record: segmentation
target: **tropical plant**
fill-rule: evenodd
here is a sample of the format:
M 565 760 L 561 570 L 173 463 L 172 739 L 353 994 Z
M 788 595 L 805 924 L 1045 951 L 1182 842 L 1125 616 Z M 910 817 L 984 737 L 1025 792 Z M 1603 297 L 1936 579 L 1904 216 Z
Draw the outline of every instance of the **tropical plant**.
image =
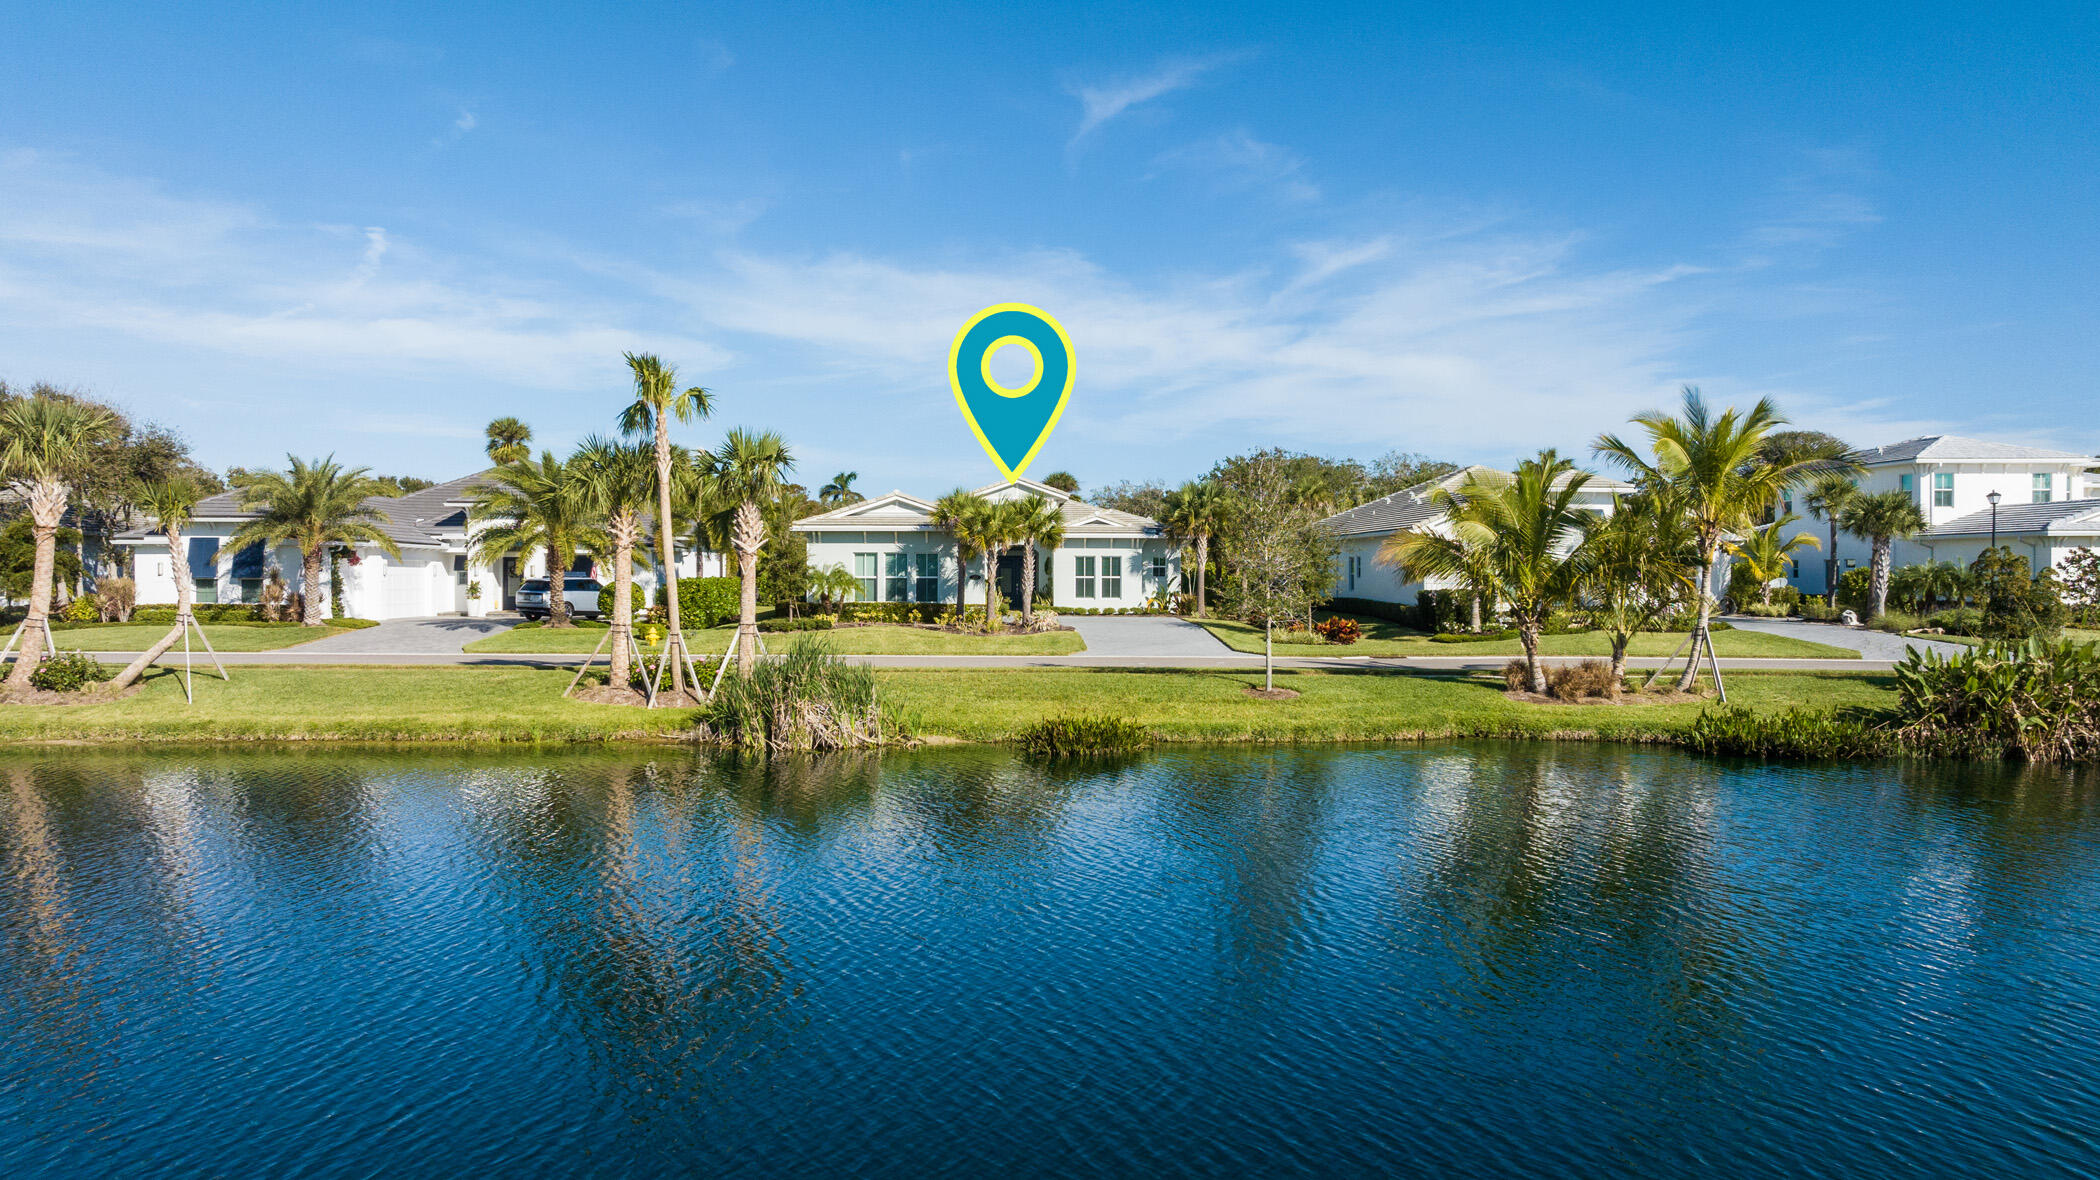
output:
M 2053 568 L 2031 571 L 2027 560 L 2004 545 L 1981 554 L 1971 568 L 1972 585 L 1981 610 L 1981 625 L 1976 629 L 1980 635 L 1994 639 L 2023 640 L 2036 636 L 2053 637 L 2061 628 L 2067 613 Z
M 45 656 L 44 633 L 51 607 L 57 538 L 72 487 L 82 478 L 98 444 L 111 433 L 115 421 L 107 409 L 45 392 L 6 403 L 0 414 L 0 476 L 28 507 L 34 545 L 29 605 L 16 662 L 6 682 L 11 689 L 27 688 L 37 665 Z
M 1644 412 L 1631 420 L 1648 434 L 1649 457 L 1612 433 L 1599 436 L 1595 451 L 1624 465 L 1644 490 L 1667 490 L 1688 517 L 1700 558 L 1700 580 L 1690 659 L 1679 679 L 1679 691 L 1689 691 L 1698 674 L 1698 655 L 1702 646 L 1711 651 L 1712 580 L 1723 539 L 1729 532 L 1744 532 L 1764 517 L 1785 490 L 1808 477 L 1814 462 L 1762 461 L 1760 451 L 1769 436 L 1785 421 L 1768 398 L 1744 413 L 1732 407 L 1716 417 L 1695 387 L 1684 387 L 1681 416 L 1673 417 L 1659 411 Z
M 1801 549 L 1820 548 L 1820 543 L 1812 534 L 1797 532 L 1788 537 L 1786 530 L 1800 521 L 1797 515 L 1789 513 L 1779 516 L 1771 522 L 1752 530 L 1746 535 L 1727 543 L 1727 549 L 1747 570 L 1759 589 L 1761 603 L 1769 605 L 1771 601 L 1771 583 L 1786 576 L 1788 564 Z
M 1890 574 L 1889 599 L 1914 613 L 1926 613 L 1943 603 L 1958 607 L 1970 583 L 1969 572 L 1957 563 L 1950 561 L 1932 561 L 1912 564 L 1894 569 Z
M 956 615 L 959 621 L 967 615 L 966 596 L 969 563 L 985 553 L 980 542 L 983 531 L 979 525 L 979 517 L 991 510 L 990 502 L 965 489 L 958 488 L 936 501 L 933 522 L 949 533 L 955 546 L 957 566 Z M 991 562 L 987 561 L 987 578 L 992 577 Z
M 912 736 L 902 718 L 880 706 L 874 669 L 838 658 L 818 637 L 796 637 L 782 659 L 757 666 L 749 673 L 728 680 L 702 713 L 702 723 L 713 736 L 744 749 L 756 752 L 821 751 L 909 742 Z
M 737 557 L 741 587 L 737 655 L 739 672 L 747 675 L 756 659 L 757 564 L 766 539 L 766 523 L 759 504 L 774 497 L 794 462 L 790 448 L 776 432 L 753 433 L 740 428 L 730 430 L 722 445 L 702 458 L 701 480 L 708 500 L 717 505 L 736 505 L 731 545 Z
M 1588 523 L 1581 591 L 1582 602 L 1593 623 L 1611 642 L 1610 668 L 1616 684 L 1623 679 L 1628 648 L 1633 637 L 1673 614 L 1696 593 L 1700 557 L 1685 515 L 1669 498 L 1668 490 L 1619 497 L 1610 516 Z
M 205 488 L 184 474 L 176 476 L 138 487 L 131 495 L 132 502 L 153 519 L 155 528 L 161 535 L 169 552 L 177 599 L 174 623 L 168 632 L 118 673 L 113 682 L 113 689 L 121 690 L 139 678 L 145 670 L 181 640 L 193 613 L 193 585 L 182 533 L 194 517 L 196 504 L 205 495 Z
M 620 429 L 631 437 L 646 433 L 651 436 L 656 467 L 658 566 L 666 594 L 671 644 L 682 648 L 683 640 L 674 552 L 675 529 L 673 452 L 669 437 L 669 419 L 687 422 L 706 418 L 712 411 L 712 394 L 698 385 L 679 390 L 675 368 L 654 355 L 626 353 L 624 357 L 634 378 L 636 399 L 620 413 Z M 685 661 L 673 658 L 671 662 L 671 689 L 674 699 L 685 694 Z
M 610 685 L 627 686 L 632 678 L 631 636 L 634 610 L 633 571 L 635 549 L 645 541 L 644 528 L 651 515 L 655 476 L 654 455 L 648 447 L 595 436 L 586 440 L 569 462 L 574 469 L 574 485 L 589 518 L 602 522 L 602 528 L 591 532 L 592 539 L 602 538 L 611 553 L 598 552 L 598 556 L 610 558 L 615 573 L 610 614 Z
M 1431 503 L 1443 513 L 1441 526 L 1404 531 L 1391 537 L 1381 549 L 1381 556 L 1423 578 L 1471 580 L 1504 603 L 1519 633 L 1531 691 L 1544 695 L 1547 685 L 1538 657 L 1538 641 L 1551 611 L 1572 602 L 1585 583 L 1587 514 L 1577 501 L 1590 476 L 1550 448 L 1519 464 L 1512 476 L 1476 468 L 1455 489 L 1440 487 L 1431 492 Z
M 1852 498 L 1840 512 L 1840 524 L 1848 533 L 1869 541 L 1872 547 L 1869 610 L 1869 621 L 1883 613 L 1887 605 L 1892 547 L 1895 540 L 1908 538 L 1926 527 L 1927 521 L 1911 495 L 1899 490 L 1870 494 L 1862 493 Z
M 856 471 L 841 471 L 820 489 L 818 497 L 819 502 L 827 506 L 842 506 L 864 501 L 865 497 L 853 489 L 853 483 L 859 478 Z
M 1022 579 L 1022 616 L 1024 625 L 1033 627 L 1035 620 L 1034 605 L 1037 576 L 1037 548 L 1054 551 L 1065 542 L 1064 516 L 1059 506 L 1046 500 L 1030 497 L 1014 502 L 1021 506 L 1016 520 L 1017 538 L 1023 550 Z
M 965 526 L 975 529 L 974 544 L 984 554 L 985 574 L 985 607 L 986 631 L 993 632 L 999 631 L 1001 609 L 997 603 L 997 565 L 1008 549 L 1019 542 L 1024 526 L 1024 516 L 1028 510 L 1022 500 L 1007 500 L 987 503 Z
M 1836 559 L 1837 542 L 1840 529 L 1839 518 L 1845 508 L 1858 494 L 1857 483 L 1849 476 L 1836 472 L 1827 472 L 1813 478 L 1803 502 L 1808 508 L 1827 522 L 1829 546 L 1826 550 L 1826 602 L 1835 607 L 1837 590 Z
M 1218 533 L 1224 521 L 1225 497 L 1219 485 L 1209 481 L 1191 481 L 1166 495 L 1161 522 L 1169 535 L 1194 546 L 1194 585 L 1195 615 L 1200 618 L 1206 616 L 1206 577 L 1211 539 Z
M 1044 476 L 1040 482 L 1048 486 L 1070 494 L 1076 495 L 1080 489 L 1080 484 L 1076 477 L 1067 471 L 1057 471 Z
M 551 451 L 543 451 L 538 460 L 500 464 L 487 479 L 467 488 L 474 518 L 488 522 L 473 535 L 471 547 L 475 564 L 497 566 L 505 556 L 542 550 L 549 583 L 549 629 L 572 626 L 564 580 L 580 549 L 610 549 L 599 527 L 601 522 L 585 492 L 585 480 L 581 463 L 558 460 Z
M 242 507 L 257 514 L 229 536 L 224 548 L 236 552 L 256 543 L 267 549 L 289 542 L 301 553 L 305 626 L 324 626 L 320 575 L 329 549 L 369 542 L 398 560 L 400 550 L 385 531 L 387 520 L 384 511 L 366 502 L 387 495 L 363 468 L 344 469 L 330 456 L 310 462 L 290 455 L 287 472 L 247 472 L 240 481 Z
M 493 419 L 485 429 L 486 442 L 485 451 L 491 462 L 498 464 L 528 461 L 531 456 L 530 442 L 533 436 L 529 426 L 517 417 L 506 416 Z
M 36 576 L 39 545 L 33 518 L 25 515 L 15 517 L 0 528 L 0 596 L 16 601 L 29 598 Z M 79 530 L 61 525 L 53 535 L 53 549 L 48 580 L 54 602 L 62 588 L 78 584 L 85 569 L 79 557 L 83 539 Z
M 860 588 L 859 580 L 842 564 L 834 564 L 813 572 L 808 581 L 808 591 L 818 602 L 827 605 L 849 601 Z

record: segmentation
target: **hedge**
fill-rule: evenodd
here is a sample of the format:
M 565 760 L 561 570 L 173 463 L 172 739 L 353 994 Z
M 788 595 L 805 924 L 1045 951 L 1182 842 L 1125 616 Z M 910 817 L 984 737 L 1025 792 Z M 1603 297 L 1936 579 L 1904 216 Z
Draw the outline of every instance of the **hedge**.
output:
M 678 584 L 679 595 L 680 625 L 687 629 L 707 629 L 738 618 L 740 607 L 740 581 L 734 577 L 682 578 Z M 667 588 L 660 585 L 655 592 L 657 605 L 665 605 L 668 600 Z M 609 598 L 601 597 L 609 609 Z

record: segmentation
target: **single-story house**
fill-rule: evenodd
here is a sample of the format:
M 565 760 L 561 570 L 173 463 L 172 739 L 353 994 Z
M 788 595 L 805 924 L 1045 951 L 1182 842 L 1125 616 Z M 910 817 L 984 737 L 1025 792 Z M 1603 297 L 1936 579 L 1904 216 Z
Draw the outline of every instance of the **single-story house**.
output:
M 980 556 L 963 568 L 951 533 L 934 522 L 935 503 L 899 490 L 797 521 L 792 530 L 807 539 L 807 564 L 813 571 L 841 565 L 859 579 L 858 601 L 954 603 L 961 583 L 968 603 L 983 603 L 985 564 Z M 1071 493 L 1026 479 L 978 488 L 975 494 L 995 502 L 1030 496 L 1055 504 L 1064 518 L 1065 541 L 1053 550 L 1038 549 L 1037 587 L 1054 605 L 1100 609 L 1137 607 L 1180 588 L 1180 548 L 1153 519 L 1085 503 Z M 1019 605 L 1022 557 L 1018 547 L 998 560 L 992 576 L 1010 605 Z
M 375 620 L 452 615 L 478 617 L 515 608 L 515 593 L 525 579 L 546 576 L 544 551 L 512 555 L 486 566 L 469 557 L 469 538 L 484 525 L 473 517 L 471 488 L 495 473 L 483 471 L 397 497 L 374 496 L 364 503 L 385 515 L 384 530 L 400 551 L 397 560 L 372 543 L 351 546 L 342 564 L 345 615 Z M 225 541 L 256 514 L 240 506 L 241 492 L 231 491 L 201 499 L 183 537 L 198 603 L 256 602 L 273 566 L 293 592 L 299 591 L 303 562 L 297 549 L 287 543 L 266 552 L 256 544 L 235 553 L 224 552 Z M 133 548 L 139 604 L 173 604 L 177 597 L 165 539 L 149 526 L 119 533 L 114 543 Z M 723 575 L 723 556 L 680 545 L 674 551 L 681 577 Z M 635 572 L 638 594 L 653 594 L 656 580 L 653 564 L 638 553 Z M 580 555 L 573 569 L 609 582 L 612 574 L 610 558 L 602 562 Z M 480 597 L 469 599 L 469 587 L 478 582 Z M 322 596 L 330 594 L 324 572 Z
M 1320 524 L 1338 540 L 1337 572 L 1330 595 L 1403 605 L 1415 604 L 1420 591 L 1452 589 L 1452 585 L 1437 579 L 1416 579 L 1407 571 L 1378 559 L 1382 545 L 1399 533 L 1413 531 L 1447 532 L 1444 513 L 1431 498 L 1439 488 L 1456 492 L 1473 474 L 1513 479 L 1511 473 L 1475 465 L 1425 482 L 1325 518 Z M 1575 495 L 1578 507 L 1605 517 L 1612 512 L 1615 496 L 1632 492 L 1633 486 L 1623 481 L 1593 474 Z
M 2100 549 L 2100 497 L 2037 503 L 2009 504 L 2002 501 L 1997 512 L 1997 543 L 2028 559 L 2031 570 L 2057 567 L 2074 551 L 2083 548 Z M 1972 564 L 1991 543 L 1992 514 L 1988 509 L 1936 524 L 1905 543 L 1904 549 L 1924 561 L 1951 561 L 1964 566 Z
M 2100 494 L 2100 477 L 2086 472 L 2100 462 L 2089 455 L 1939 434 L 1855 452 L 1848 457 L 1864 469 L 1855 486 L 1867 494 L 1898 490 L 1915 500 L 1929 524 L 1924 534 L 1892 544 L 1891 558 L 1896 567 L 1941 559 L 1970 563 L 1989 544 L 1990 495 L 1997 492 L 2000 543 L 2028 553 L 2038 564 L 2052 564 L 2077 545 L 2060 543 L 2076 533 L 2044 530 L 2043 525 L 2077 528 Z M 1839 531 L 1835 549 L 1830 548 L 1829 522 L 1808 508 L 1805 488 L 1795 488 L 1780 507 L 1803 517 L 1796 530 L 1816 536 L 1826 551 L 1802 553 L 1793 583 L 1808 594 L 1826 594 L 1829 578 L 1871 562 L 1871 542 Z M 2088 504 L 2083 512 L 2065 504 Z

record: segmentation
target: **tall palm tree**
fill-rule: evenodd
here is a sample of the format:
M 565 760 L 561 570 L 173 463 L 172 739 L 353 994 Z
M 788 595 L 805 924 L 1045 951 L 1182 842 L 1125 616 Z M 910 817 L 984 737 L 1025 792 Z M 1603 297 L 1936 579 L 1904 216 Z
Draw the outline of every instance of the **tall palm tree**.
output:
M 958 488 L 936 501 L 933 517 L 934 524 L 950 533 L 955 546 L 957 569 L 956 624 L 962 624 L 966 608 L 966 593 L 969 563 L 983 553 L 979 540 L 982 532 L 976 519 L 990 509 L 989 502 L 965 489 Z
M 1017 503 L 1022 506 L 1017 519 L 1019 541 L 1023 549 L 1022 588 L 1022 614 L 1024 625 L 1032 626 L 1034 622 L 1033 602 L 1037 576 L 1037 547 L 1053 551 L 1063 544 L 1065 537 L 1064 516 L 1058 505 L 1042 499 L 1030 497 Z
M 997 608 L 996 567 L 1009 550 L 1022 542 L 1032 497 L 993 502 L 980 519 L 979 541 L 986 554 L 986 616 L 988 632 L 999 630 L 1000 612 Z
M 861 502 L 866 498 L 853 489 L 852 485 L 857 479 L 857 472 L 849 471 L 841 471 L 820 489 L 818 498 L 819 502 L 828 506 L 841 506 Z
M 468 487 L 474 517 L 492 522 L 474 535 L 471 545 L 476 564 L 493 567 L 510 554 L 527 554 L 536 547 L 544 552 L 549 588 L 549 628 L 564 628 L 572 625 L 564 582 L 579 549 L 606 546 L 599 526 L 600 520 L 585 493 L 580 464 L 558 460 L 551 451 L 542 451 L 539 460 L 501 464 L 487 480 Z
M 1584 551 L 1582 596 L 1585 609 L 1611 642 L 1611 666 L 1615 684 L 1623 679 L 1628 647 L 1633 637 L 1688 599 L 1696 589 L 1698 553 L 1683 512 L 1666 498 L 1645 493 L 1617 497 L 1611 515 L 1588 523 Z
M 1195 576 L 1194 580 L 1195 614 L 1199 619 L 1206 616 L 1206 576 L 1211 539 L 1223 525 L 1226 503 L 1222 488 L 1208 481 L 1192 481 L 1167 495 L 1162 522 L 1170 535 L 1193 544 L 1195 551 Z
M 1840 516 L 1846 506 L 1859 492 L 1854 478 L 1838 472 L 1829 472 L 1814 477 L 1804 498 L 1805 505 L 1827 522 L 1829 531 L 1829 547 L 1826 551 L 1826 602 L 1835 606 L 1837 585 L 1836 554 Z
M 685 693 L 685 661 L 676 656 L 684 650 L 677 577 L 673 551 L 673 505 L 674 477 L 669 429 L 671 417 L 685 423 L 706 418 L 712 411 L 712 394 L 698 385 L 678 390 L 675 368 L 652 354 L 623 354 L 634 378 L 636 398 L 620 415 L 620 428 L 631 437 L 649 432 L 653 439 L 657 483 L 659 567 L 665 582 L 669 626 L 666 657 L 670 662 L 673 700 Z
M 711 500 L 719 505 L 736 504 L 731 544 L 737 556 L 740 582 L 740 610 L 737 652 L 739 673 L 747 673 L 756 659 L 757 565 L 767 532 L 760 504 L 778 494 L 785 474 L 795 466 L 792 452 L 779 434 L 771 432 L 752 433 L 739 428 L 730 430 L 721 447 L 703 457 L 701 478 Z
M 590 516 L 603 522 L 602 535 L 609 548 L 614 571 L 614 591 L 610 641 L 612 648 L 609 682 L 614 687 L 627 687 L 632 676 L 631 639 L 633 616 L 633 566 L 635 549 L 644 541 L 644 529 L 651 516 L 655 477 L 654 455 L 649 447 L 594 436 L 586 440 L 572 458 L 577 489 Z
M 127 497 L 141 511 L 152 517 L 167 546 L 177 595 L 176 620 L 168 633 L 118 673 L 111 683 L 111 690 L 121 690 L 137 680 L 145 670 L 181 640 L 193 614 L 193 585 L 182 533 L 193 518 L 196 504 L 207 491 L 185 472 L 168 478 L 139 485 Z
M 517 417 L 503 416 L 492 420 L 485 429 L 486 441 L 485 451 L 491 462 L 498 464 L 530 460 L 531 455 L 529 443 L 533 436 L 529 426 Z
M 84 469 L 97 447 L 115 428 L 114 416 L 99 406 L 41 393 L 8 402 L 0 414 L 0 475 L 29 508 L 34 546 L 32 583 L 19 654 L 7 681 L 10 689 L 27 690 L 31 674 L 45 657 L 44 632 L 51 605 L 58 536 L 72 487 L 86 474 Z
M 301 552 L 305 626 L 322 626 L 325 620 L 320 586 L 324 561 L 330 548 L 370 542 L 398 560 L 400 550 L 384 530 L 389 519 L 382 509 L 366 504 L 371 498 L 390 499 L 393 493 L 362 468 L 344 469 L 330 456 L 312 462 L 288 455 L 288 471 L 248 473 L 241 481 L 241 506 L 257 514 L 229 537 L 225 547 L 237 552 L 254 543 L 268 548 L 289 541 Z
M 1870 591 L 1870 621 L 1885 613 L 1890 577 L 1890 564 L 1893 542 L 1916 534 L 1927 526 L 1927 521 L 1912 496 L 1899 489 L 1873 494 L 1862 493 L 1848 502 L 1841 515 L 1842 526 L 1848 533 L 1869 541 L 1872 547 Z
M 1726 548 L 1738 560 L 1742 561 L 1759 583 L 1762 603 L 1769 606 L 1771 594 L 1771 582 L 1786 576 L 1788 562 L 1803 548 L 1820 548 L 1820 542 L 1811 534 L 1798 532 L 1791 536 L 1784 535 L 1784 530 L 1800 521 L 1798 515 L 1787 513 L 1728 543 Z
M 1659 411 L 1644 412 L 1631 420 L 1647 432 L 1652 460 L 1612 433 L 1599 436 L 1595 451 L 1622 463 L 1645 488 L 1670 488 L 1690 518 L 1701 559 L 1701 581 L 1691 654 L 1677 687 L 1688 692 L 1696 679 L 1701 645 L 1711 648 L 1712 575 L 1726 534 L 1747 531 L 1779 498 L 1781 492 L 1804 479 L 1814 465 L 1807 462 L 1761 462 L 1760 454 L 1765 438 L 1786 421 L 1769 399 L 1760 400 L 1746 415 L 1732 407 L 1715 417 L 1695 386 L 1684 387 L 1682 415 L 1673 418 Z
M 1536 649 L 1549 611 L 1572 600 L 1582 586 L 1587 558 L 1584 546 L 1589 515 L 1576 501 L 1590 476 L 1550 449 L 1520 463 L 1512 476 L 1481 469 L 1470 473 L 1456 489 L 1436 488 L 1430 502 L 1443 512 L 1443 528 L 1410 530 L 1395 534 L 1381 548 L 1380 557 L 1426 578 L 1481 579 L 1483 588 L 1505 603 L 1518 628 L 1532 692 L 1544 693 L 1546 685 Z

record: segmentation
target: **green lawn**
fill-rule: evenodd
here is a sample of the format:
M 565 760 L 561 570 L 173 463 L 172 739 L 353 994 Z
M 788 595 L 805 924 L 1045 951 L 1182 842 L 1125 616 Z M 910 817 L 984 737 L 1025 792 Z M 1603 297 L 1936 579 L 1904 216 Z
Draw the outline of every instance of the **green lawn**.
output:
M 1277 681 L 1304 695 L 1278 703 L 1247 698 L 1243 690 L 1260 678 L 1247 672 L 1032 669 L 1026 670 L 900 670 L 879 672 L 882 694 L 928 736 L 969 740 L 1002 740 L 1036 719 L 1072 712 L 1108 712 L 1140 722 L 1166 740 L 1303 741 L 1406 739 L 1444 736 L 1593 737 L 1638 741 L 1682 728 L 1701 706 L 1536 706 L 1506 700 L 1495 676 L 1289 672 Z M 301 740 L 549 742 L 676 739 L 688 733 L 694 713 L 582 704 L 560 698 L 569 671 L 522 667 L 233 667 L 231 682 L 198 676 L 196 706 L 185 705 L 177 672 L 150 672 L 136 697 L 84 706 L 0 706 L 0 741 L 186 741 Z M 1793 705 L 1882 707 L 1893 697 L 1892 677 L 1860 673 L 1739 673 L 1730 677 L 1732 699 L 1765 709 Z
M 308 628 L 295 622 L 249 625 L 203 624 L 203 630 L 213 647 L 222 652 L 250 652 L 275 650 L 347 632 L 335 627 Z M 110 623 L 78 626 L 62 630 L 54 629 L 52 638 L 59 649 L 107 652 L 139 652 L 148 649 L 168 632 L 170 624 L 124 624 Z M 193 635 L 191 641 L 194 651 L 202 652 Z
M 808 635 L 821 639 L 839 654 L 861 655 L 884 654 L 971 655 L 982 654 L 1051 655 L 1081 652 L 1085 644 L 1075 632 L 1057 631 L 1033 634 L 963 635 L 889 625 L 865 625 L 820 631 L 764 634 L 765 641 L 771 650 L 782 650 L 797 636 Z M 475 653 L 587 653 L 606 636 L 603 627 L 580 627 L 572 629 L 516 628 L 469 644 L 464 650 Z M 724 652 L 735 635 L 735 626 L 686 631 L 687 643 L 696 656 Z
M 1515 638 L 1462 643 L 1435 643 L 1426 634 L 1381 621 L 1360 618 L 1366 637 L 1353 645 L 1286 643 L 1279 638 L 1274 649 L 1277 656 L 1520 656 L 1522 646 Z M 1858 653 L 1849 649 L 1758 632 L 1728 630 L 1714 632 L 1714 643 L 1718 656 L 1752 658 L 1813 658 L 1858 659 Z M 1609 657 L 1610 639 L 1600 632 L 1542 636 L 1542 655 Z M 1234 620 L 1194 619 L 1235 651 L 1258 654 L 1264 649 L 1261 629 Z M 1629 655 L 1667 657 L 1685 640 L 1685 633 L 1647 633 L 1636 636 L 1629 646 Z

